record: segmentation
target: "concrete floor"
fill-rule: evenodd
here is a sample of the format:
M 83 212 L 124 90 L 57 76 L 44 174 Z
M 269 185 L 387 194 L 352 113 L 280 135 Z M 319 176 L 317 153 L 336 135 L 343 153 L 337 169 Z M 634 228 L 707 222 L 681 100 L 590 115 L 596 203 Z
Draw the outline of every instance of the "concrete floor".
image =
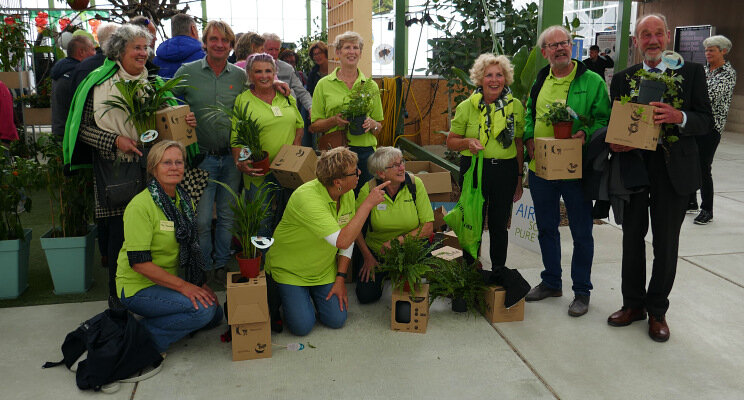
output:
M 202 333 L 171 346 L 161 374 L 138 384 L 123 384 L 120 391 L 110 396 L 77 390 L 73 374 L 62 367 L 41 371 L 42 362 L 60 359 L 60 346 L 66 333 L 107 306 L 101 302 L 0 309 L 0 352 L 5 360 L 0 367 L 0 399 L 74 399 L 100 395 L 112 399 L 205 399 L 209 398 L 300 399 L 405 399 L 422 398 L 445 399 L 659 399 L 744 399 L 744 243 L 744 173 L 744 135 L 725 135 L 713 165 L 716 188 L 715 222 L 705 227 L 692 224 L 693 215 L 687 216 L 682 230 L 678 271 L 667 317 L 672 334 L 668 343 L 658 344 L 648 338 L 646 321 L 622 328 L 608 327 L 606 317 L 621 306 L 620 282 L 621 230 L 613 224 L 595 225 L 594 287 L 589 314 L 577 319 L 566 315 L 572 294 L 526 305 L 525 321 L 490 325 L 484 318 L 453 314 L 447 302 L 434 303 L 426 335 L 390 332 L 390 287 L 378 304 L 360 306 L 352 293 L 348 324 L 339 331 L 317 326 L 309 336 L 300 339 L 285 332 L 272 337 L 274 344 L 300 342 L 316 346 L 294 353 L 276 345 L 272 359 L 232 362 L 230 345 L 218 341 L 226 326 Z M 540 255 L 510 244 L 508 265 L 519 269 L 533 285 L 539 282 Z M 568 229 L 563 227 L 563 266 L 570 266 L 571 239 Z M 570 278 L 566 275 L 563 287 L 570 288 Z M 647 260 L 652 260 L 650 243 Z

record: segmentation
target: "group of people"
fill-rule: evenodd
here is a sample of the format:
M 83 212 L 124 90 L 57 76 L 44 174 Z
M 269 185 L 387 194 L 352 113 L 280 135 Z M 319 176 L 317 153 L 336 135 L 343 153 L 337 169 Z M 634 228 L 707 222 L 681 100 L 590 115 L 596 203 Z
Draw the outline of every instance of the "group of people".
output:
M 284 144 L 304 144 L 309 134 L 322 135 L 345 129 L 349 123 L 339 111 L 353 90 L 361 85 L 371 86 L 372 105 L 360 135 L 345 134 L 349 146 L 323 151 L 316 166 L 316 179 L 297 188 L 276 208 L 281 214 L 260 232 L 275 239 L 264 260 L 269 289 L 272 330 L 286 326 L 294 335 L 308 335 L 317 320 L 334 329 L 344 325 L 348 303 L 346 276 L 357 275 L 356 294 L 360 304 L 379 300 L 385 275 L 374 271 L 381 255 L 392 241 L 411 236 L 424 239 L 433 234 L 433 212 L 422 181 L 407 172 L 401 150 L 376 145 L 384 117 L 378 86 L 358 68 L 364 42 L 359 34 L 350 31 L 336 37 L 333 44 L 340 67 L 328 70 L 328 47 L 322 42 L 313 43 L 309 53 L 316 66 L 306 74 L 297 74 L 291 64 L 297 55 L 285 52 L 281 61 L 279 36 L 246 33 L 237 39 L 228 23 L 210 20 L 200 36 L 193 18 L 181 14 L 173 18 L 173 37 L 162 44 L 154 56 L 153 24 L 144 17 L 123 26 L 108 24 L 98 29 L 99 51 L 86 36 L 73 40 L 61 72 L 73 101 L 59 106 L 55 133 L 63 136 L 65 162 L 71 170 L 87 167 L 101 169 L 114 162 L 146 165 L 146 178 L 123 204 L 115 204 L 108 197 L 114 190 L 95 174 L 96 212 L 110 275 L 110 306 L 123 306 L 141 315 L 160 352 L 189 333 L 220 324 L 223 312 L 207 282 L 229 262 L 233 220 L 229 192 L 213 181 L 222 182 L 237 192 L 241 186 L 254 199 L 263 181 L 278 182 L 242 158 L 228 116 L 209 116 L 212 106 L 247 107 L 262 128 L 260 142 L 272 160 Z M 671 38 L 664 16 L 648 14 L 637 21 L 634 39 L 644 62 L 614 75 L 608 95 L 604 79 L 571 56 L 571 34 L 559 25 L 542 32 L 536 44 L 549 64 L 539 72 L 525 106 L 512 95 L 513 69 L 508 57 L 482 54 L 469 72 L 478 89 L 457 107 L 446 146 L 461 153 L 462 172 L 483 152 L 482 193 L 485 199 L 483 213 L 488 222 L 491 262 L 495 271 L 506 266 L 508 240 L 507 225 L 513 203 L 522 198 L 525 152 L 544 268 L 540 283 L 526 294 L 527 302 L 562 296 L 559 199 L 564 199 L 574 246 L 571 265 L 574 299 L 567 312 L 576 317 L 588 312 L 593 254 L 593 205 L 580 180 L 544 180 L 534 173 L 534 138 L 554 136 L 543 117 L 552 102 L 563 99 L 579 115 L 591 117 L 591 127 L 574 123 L 572 135 L 588 145 L 609 121 L 611 100 L 631 94 L 630 80 L 639 68 L 665 70 L 661 57 Z M 623 157 L 645 176 L 642 184 L 634 186 L 623 213 L 623 307 L 607 319 L 611 326 L 624 326 L 649 316 L 649 336 L 660 342 L 670 337 L 665 317 L 676 267 L 679 232 L 688 204 L 703 180 L 703 210 L 712 214 L 711 161 L 723 129 L 735 79 L 733 70 L 723 57 L 732 48 L 729 40 L 719 36 L 706 40 L 707 67 L 688 62 L 674 74 L 682 76 L 680 110 L 665 102 L 655 103 L 654 123 L 670 125 L 679 141 L 661 141 L 656 152 L 609 145 L 613 157 Z M 163 83 L 152 74 L 184 79 L 172 93 L 191 107 L 185 121 L 197 131 L 198 157 L 175 141 L 161 141 L 144 154 L 135 128 L 122 110 L 106 110 L 105 102 L 118 94 L 117 80 L 144 80 L 155 86 Z M 210 180 L 196 200 L 187 189 L 183 178 L 192 167 L 207 172 Z M 654 260 L 651 281 L 646 290 L 644 238 L 649 226 L 648 208 L 653 232 Z M 228 61 L 234 47 L 236 64 Z

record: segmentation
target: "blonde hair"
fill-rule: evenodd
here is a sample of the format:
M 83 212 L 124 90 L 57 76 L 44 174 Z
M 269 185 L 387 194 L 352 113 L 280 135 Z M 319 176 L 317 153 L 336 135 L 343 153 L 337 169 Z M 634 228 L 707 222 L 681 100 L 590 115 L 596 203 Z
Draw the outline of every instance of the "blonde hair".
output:
M 319 181 L 325 186 L 332 186 L 334 179 L 344 178 L 345 170 L 352 166 L 356 167 L 358 160 L 357 154 L 344 147 L 338 147 L 333 149 L 323 152 L 320 157 L 316 166 L 316 175 Z
M 157 143 L 151 148 L 147 157 L 147 172 L 149 176 L 154 177 L 154 173 L 166 150 L 173 147 L 177 147 L 181 152 L 184 161 L 185 163 L 186 157 L 186 151 L 185 146 L 181 143 L 177 141 L 169 140 L 164 140 Z
M 492 65 L 496 65 L 500 67 L 504 76 L 507 87 L 513 83 L 514 69 L 509 59 L 504 55 L 495 56 L 493 53 L 486 53 L 480 55 L 474 62 L 473 66 L 469 71 L 472 82 L 477 86 L 482 86 L 485 70 Z
M 202 44 L 205 48 L 208 41 L 208 37 L 211 29 L 213 28 L 220 32 L 231 44 L 231 46 L 234 46 L 235 40 L 235 35 L 232 30 L 230 26 L 226 23 L 222 21 L 212 20 L 214 21 L 209 21 L 207 25 L 204 29 L 202 33 Z
M 361 35 L 355 32 L 351 31 L 347 31 L 343 33 L 336 36 L 333 45 L 336 50 L 337 51 L 342 48 L 344 44 L 348 42 L 357 43 L 361 51 L 363 48 L 363 40 Z

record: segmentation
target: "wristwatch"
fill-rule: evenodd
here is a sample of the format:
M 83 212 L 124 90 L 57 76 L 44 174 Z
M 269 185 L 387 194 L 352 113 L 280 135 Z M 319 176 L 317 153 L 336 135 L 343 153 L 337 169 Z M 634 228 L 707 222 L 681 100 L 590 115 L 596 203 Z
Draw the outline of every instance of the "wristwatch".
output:
M 337 272 L 336 276 L 338 277 L 339 276 L 344 278 L 345 280 L 347 277 L 347 273 L 343 272 Z

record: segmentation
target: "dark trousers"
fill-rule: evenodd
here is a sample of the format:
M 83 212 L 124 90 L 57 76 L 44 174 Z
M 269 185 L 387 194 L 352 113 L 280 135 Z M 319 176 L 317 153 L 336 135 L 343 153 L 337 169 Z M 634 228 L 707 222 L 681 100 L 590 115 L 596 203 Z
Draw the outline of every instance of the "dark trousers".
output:
M 690 194 L 676 194 L 669 178 L 663 155 L 663 149 L 652 152 L 647 152 L 645 160 L 651 186 L 642 192 L 631 195 L 630 202 L 625 206 L 623 226 L 622 289 L 624 306 L 634 308 L 645 307 L 651 315 L 658 317 L 665 315 L 669 305 L 668 297 L 671 291 L 676 273 L 680 231 Z M 652 275 L 646 291 L 646 269 L 645 238 L 649 225 L 649 206 L 652 233 L 653 259 Z
M 487 217 L 487 224 L 489 231 L 490 254 L 491 264 L 494 269 L 500 266 L 504 266 L 507 258 L 508 238 L 507 224 L 511 213 L 514 193 L 517 185 L 518 165 L 516 158 L 508 159 L 492 159 L 484 158 L 482 186 L 481 190 L 485 200 L 483 207 L 483 218 Z M 460 174 L 459 183 L 462 187 L 465 172 L 470 168 L 471 157 L 463 156 L 460 161 Z M 475 260 L 466 251 L 464 257 L 466 262 L 471 266 Z M 477 167 L 474 176 L 474 182 L 477 182 Z
M 355 293 L 360 304 L 366 304 L 373 303 L 379 300 L 382 294 L 384 281 L 387 277 L 387 273 L 376 272 L 374 280 L 371 276 L 367 282 L 363 282 L 359 275 L 364 263 L 363 255 L 356 245 L 355 247 L 351 262 L 351 273 L 353 274 L 355 282 Z M 373 252 L 373 254 L 379 263 L 381 257 Z
M 108 275 L 109 295 L 118 298 L 115 280 L 119 253 L 124 242 L 123 219 L 123 214 L 116 216 L 106 217 L 98 220 L 98 228 L 99 232 L 103 231 L 107 239 L 105 245 L 106 248 L 105 253 L 108 263 Z
M 367 164 L 367 161 L 374 152 L 374 148 L 370 146 L 366 147 L 348 146 L 350 150 L 357 154 L 358 158 L 358 162 L 357 167 L 361 172 L 355 192 L 357 194 L 363 185 L 367 183 L 373 176 L 369 172 Z
M 701 170 L 702 184 L 700 191 L 700 195 L 701 199 L 700 208 L 711 213 L 713 212 L 713 199 L 714 191 L 712 175 L 712 164 L 714 156 L 721 139 L 721 134 L 714 129 L 710 134 L 695 137 L 698 145 Z M 692 193 L 689 202 L 692 205 L 697 205 L 697 193 Z

